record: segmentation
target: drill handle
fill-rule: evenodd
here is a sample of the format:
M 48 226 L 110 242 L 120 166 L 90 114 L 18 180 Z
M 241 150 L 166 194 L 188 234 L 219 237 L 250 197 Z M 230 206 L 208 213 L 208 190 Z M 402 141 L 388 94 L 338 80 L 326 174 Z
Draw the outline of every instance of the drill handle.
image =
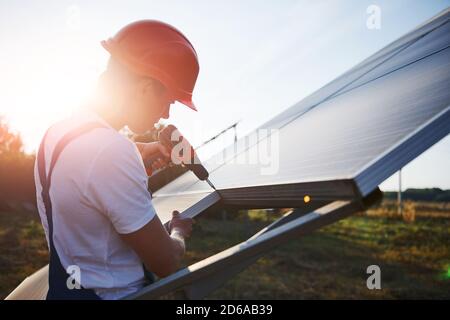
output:
M 171 154 L 172 150 L 176 145 L 184 140 L 186 141 L 190 148 L 190 159 L 189 163 L 182 163 L 186 168 L 190 170 L 196 175 L 198 179 L 204 181 L 209 177 L 209 173 L 197 157 L 193 148 L 190 144 L 179 132 L 177 133 L 178 137 L 174 137 L 174 132 L 178 129 L 173 125 L 169 125 L 161 131 L 158 136 L 160 143 L 164 145 L 168 149 Z M 157 154 L 143 161 L 146 168 L 151 168 L 152 163 L 161 157 Z

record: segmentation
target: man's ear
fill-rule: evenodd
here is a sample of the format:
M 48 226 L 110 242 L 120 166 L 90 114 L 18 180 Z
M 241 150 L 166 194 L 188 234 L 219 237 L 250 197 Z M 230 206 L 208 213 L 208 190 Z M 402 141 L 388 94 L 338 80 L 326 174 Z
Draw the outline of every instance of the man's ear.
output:
M 145 95 L 152 94 L 156 96 L 158 95 L 160 90 L 154 80 L 146 78 L 143 78 L 139 80 L 137 85 L 138 87 L 139 92 L 141 95 Z
M 155 79 L 149 78 L 149 86 L 153 91 L 155 95 L 160 96 L 165 94 L 166 93 L 166 89 L 164 85 L 159 81 Z

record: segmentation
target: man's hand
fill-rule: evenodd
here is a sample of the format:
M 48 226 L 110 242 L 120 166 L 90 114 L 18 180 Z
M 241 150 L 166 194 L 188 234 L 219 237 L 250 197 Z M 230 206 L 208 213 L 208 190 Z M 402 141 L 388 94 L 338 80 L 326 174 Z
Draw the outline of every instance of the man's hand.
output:
M 170 161 L 170 153 L 168 149 L 163 145 L 159 142 L 153 142 L 149 143 L 135 143 L 144 161 L 148 159 L 152 158 L 156 155 L 159 156 L 157 160 L 152 162 L 150 170 L 156 170 L 164 167 L 168 165 Z
M 177 211 L 173 211 L 171 221 L 170 221 L 168 226 L 168 230 L 171 235 L 175 233 L 179 234 L 184 240 L 184 238 L 188 238 L 191 234 L 192 230 L 193 219 L 189 218 L 185 218 L 181 217 L 179 212 Z

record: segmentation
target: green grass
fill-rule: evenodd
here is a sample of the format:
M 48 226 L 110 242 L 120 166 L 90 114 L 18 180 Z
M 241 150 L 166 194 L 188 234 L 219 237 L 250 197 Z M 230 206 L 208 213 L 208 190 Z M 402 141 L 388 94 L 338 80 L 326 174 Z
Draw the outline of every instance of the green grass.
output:
M 345 219 L 309 235 L 287 243 L 261 258 L 254 264 L 207 297 L 211 299 L 371 299 L 450 299 L 450 212 L 447 205 L 431 206 L 418 203 L 409 206 L 407 210 L 414 210 L 414 220 L 409 212 L 407 222 L 395 213 L 395 208 L 389 202 L 368 212 Z M 43 266 L 47 260 L 47 247 L 40 223 L 35 214 L 0 212 L 0 297 L 4 297 L 29 274 Z M 197 219 L 192 237 L 189 241 L 185 264 L 196 262 L 242 241 L 262 228 L 275 218 L 260 210 L 252 210 L 248 214 L 228 215 L 228 219 L 212 218 Z M 373 263 L 381 267 L 381 290 L 368 290 L 366 286 L 366 268 Z
M 46 264 L 48 260 L 48 249 L 43 229 L 37 214 L 21 212 L 0 212 L 0 298 L 3 299 L 26 277 Z
M 383 217 L 372 212 L 347 218 L 307 236 L 281 246 L 264 257 L 208 297 L 212 299 L 238 299 L 245 298 L 268 299 L 398 299 L 450 299 L 450 280 L 448 276 L 450 263 L 450 210 L 436 218 L 433 211 L 430 217 L 422 210 L 413 223 L 404 222 L 400 217 Z M 190 252 L 187 257 L 187 264 L 197 261 L 244 239 L 265 225 L 260 211 L 249 213 L 251 223 L 240 220 L 223 221 L 206 219 L 199 220 L 194 238 L 189 241 Z M 373 263 L 381 267 L 381 290 L 368 290 L 366 286 L 366 268 Z

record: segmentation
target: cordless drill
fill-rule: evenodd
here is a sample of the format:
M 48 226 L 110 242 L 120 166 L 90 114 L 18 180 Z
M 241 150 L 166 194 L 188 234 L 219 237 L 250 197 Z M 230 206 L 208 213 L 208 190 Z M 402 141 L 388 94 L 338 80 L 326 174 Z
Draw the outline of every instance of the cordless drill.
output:
M 169 125 L 161 130 L 158 135 L 158 139 L 163 146 L 167 148 L 171 155 L 174 147 L 180 143 L 183 143 L 183 148 L 180 149 L 181 164 L 191 171 L 196 175 L 198 179 L 202 181 L 206 181 L 215 191 L 216 189 L 209 179 L 209 174 L 205 167 L 201 163 L 194 150 L 191 144 L 181 134 L 178 130 L 174 125 Z M 154 156 L 149 158 L 144 161 L 145 168 L 151 167 L 152 163 L 160 157 L 158 154 Z M 183 154 L 186 149 L 189 149 L 190 158 L 185 161 L 185 155 Z

